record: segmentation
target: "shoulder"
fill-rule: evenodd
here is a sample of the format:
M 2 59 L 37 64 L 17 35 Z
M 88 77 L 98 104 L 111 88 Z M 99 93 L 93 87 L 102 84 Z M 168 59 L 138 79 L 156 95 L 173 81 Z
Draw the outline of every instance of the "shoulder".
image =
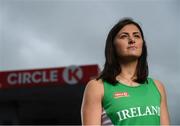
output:
M 89 81 L 88 82 L 85 89 L 85 94 L 87 94 L 89 96 L 94 96 L 101 97 L 102 99 L 104 92 L 103 82 L 102 79 L 96 80 L 97 79 L 92 79 Z
M 157 79 L 153 79 L 154 82 L 156 86 L 161 94 L 162 97 L 166 96 L 166 91 L 165 86 L 163 82 Z
M 103 87 L 103 83 L 102 79 L 97 80 L 95 79 L 90 79 L 92 80 L 88 81 L 88 84 L 87 82 L 86 88 L 91 89 L 91 88 L 95 89 L 99 89 Z
M 154 79 L 154 81 L 156 85 L 160 91 L 164 91 L 165 90 L 165 86 L 164 86 L 163 82 L 157 79 Z

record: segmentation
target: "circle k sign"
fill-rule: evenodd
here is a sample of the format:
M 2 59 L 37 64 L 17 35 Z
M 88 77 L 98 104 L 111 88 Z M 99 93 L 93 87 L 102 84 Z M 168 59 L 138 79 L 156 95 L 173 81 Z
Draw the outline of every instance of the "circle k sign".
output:
M 66 67 L 63 72 L 63 78 L 66 83 L 72 85 L 76 84 L 81 80 L 83 76 L 83 72 L 81 68 L 77 66 L 68 66 L 70 67 Z

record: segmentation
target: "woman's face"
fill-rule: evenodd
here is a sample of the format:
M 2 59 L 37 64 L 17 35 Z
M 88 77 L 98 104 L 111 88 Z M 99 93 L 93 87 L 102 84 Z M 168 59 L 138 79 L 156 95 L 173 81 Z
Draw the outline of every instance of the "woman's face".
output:
M 142 52 L 143 40 L 141 34 L 141 33 L 137 27 L 133 24 L 129 24 L 125 26 L 117 33 L 117 34 L 114 39 L 114 42 L 116 50 L 118 54 L 118 56 L 123 57 L 129 57 L 138 58 L 140 57 Z

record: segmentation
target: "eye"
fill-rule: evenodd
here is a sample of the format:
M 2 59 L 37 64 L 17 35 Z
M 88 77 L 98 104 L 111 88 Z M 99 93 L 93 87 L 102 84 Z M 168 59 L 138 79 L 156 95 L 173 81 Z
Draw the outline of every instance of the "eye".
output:
M 120 38 L 122 39 L 128 37 L 127 35 L 121 35 Z
M 139 38 L 140 38 L 140 35 L 134 35 L 134 37 Z

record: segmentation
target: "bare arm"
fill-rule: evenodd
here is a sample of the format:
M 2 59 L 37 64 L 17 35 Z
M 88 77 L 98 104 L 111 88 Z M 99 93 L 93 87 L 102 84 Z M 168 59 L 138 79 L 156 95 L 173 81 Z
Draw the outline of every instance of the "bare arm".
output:
M 161 111 L 160 115 L 161 125 L 169 125 L 170 123 L 169 115 L 167 101 L 166 91 L 164 86 L 163 83 L 158 80 L 155 80 L 155 82 L 161 94 L 161 106 L 160 107 Z
M 87 85 L 84 92 L 83 99 L 81 107 L 81 117 L 82 125 L 101 125 L 101 117 L 102 107 L 101 102 L 104 91 L 103 86 L 103 84 L 98 81 L 94 80 L 90 80 Z

